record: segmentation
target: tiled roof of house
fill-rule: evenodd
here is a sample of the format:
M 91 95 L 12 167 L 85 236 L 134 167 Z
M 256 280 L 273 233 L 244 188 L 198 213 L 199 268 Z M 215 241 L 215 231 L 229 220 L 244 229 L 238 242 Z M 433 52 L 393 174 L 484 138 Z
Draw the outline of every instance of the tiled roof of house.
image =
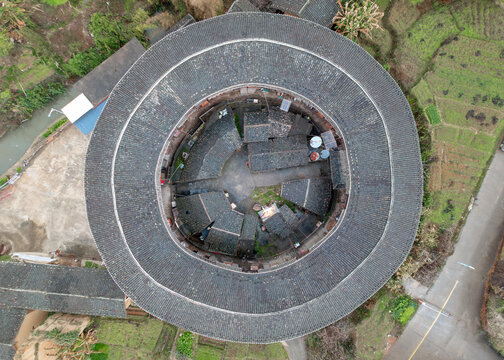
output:
M 220 177 L 224 164 L 227 160 L 235 151 L 241 147 L 242 142 L 235 125 L 233 115 L 230 110 L 228 114 L 217 120 L 207 128 L 196 142 L 189 152 L 189 156 L 182 171 L 180 181 L 192 181 Z
M 114 282 L 106 270 L 53 265 L 29 264 L 10 262 L 0 262 L 0 305 L 2 306 L 58 312 L 118 317 L 126 317 L 124 295 Z
M 86 159 L 85 185 L 88 218 L 95 241 L 111 275 L 124 292 L 138 305 L 158 318 L 189 330 L 215 338 L 252 343 L 266 343 L 298 337 L 326 326 L 346 316 L 380 289 L 405 259 L 413 243 L 420 217 L 423 182 L 417 132 L 408 102 L 397 85 L 384 68 L 355 43 L 326 28 L 309 21 L 288 16 L 263 13 L 233 13 L 199 22 L 168 35 L 147 51 L 124 76 L 112 93 L 91 138 Z M 327 234 L 316 249 L 292 263 L 246 274 L 222 265 L 210 263 L 179 246 L 173 238 L 160 203 L 162 199 L 158 181 L 160 154 L 166 150 L 166 140 L 190 110 L 216 94 L 245 85 L 257 85 L 301 96 L 318 107 L 332 126 L 344 134 L 350 185 L 346 210 L 335 230 Z
M 13 359 L 16 350 L 14 346 L 14 341 L 18 333 L 25 316 L 28 310 L 17 308 L 12 308 L 0 306 L 0 359 Z

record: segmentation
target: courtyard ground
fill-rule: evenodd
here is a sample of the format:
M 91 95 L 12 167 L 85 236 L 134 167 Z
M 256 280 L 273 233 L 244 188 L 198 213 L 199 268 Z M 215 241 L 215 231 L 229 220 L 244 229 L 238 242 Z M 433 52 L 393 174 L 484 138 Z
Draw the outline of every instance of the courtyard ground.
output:
M 83 135 L 75 126 L 71 125 L 50 143 L 49 143 L 24 171 L 20 179 L 14 184 L 0 192 L 0 206 L 2 213 L 0 220 L 0 243 L 9 246 L 13 251 L 48 252 L 59 249 L 65 254 L 72 254 L 80 257 L 99 258 L 90 230 L 87 219 L 84 194 L 84 174 L 85 156 L 89 137 Z

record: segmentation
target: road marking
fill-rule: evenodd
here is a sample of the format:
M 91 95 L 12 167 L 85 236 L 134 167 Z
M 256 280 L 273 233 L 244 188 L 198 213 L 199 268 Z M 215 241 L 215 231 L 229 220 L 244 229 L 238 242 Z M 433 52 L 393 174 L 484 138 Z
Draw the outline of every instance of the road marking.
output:
M 472 266 L 470 265 L 468 265 L 459 261 L 457 261 L 457 265 L 458 264 L 471 269 L 474 270 L 476 269 Z
M 437 321 L 452 295 L 455 289 L 459 282 L 459 280 L 457 280 L 454 285 L 449 294 L 443 305 L 437 315 L 433 322 L 414 351 L 411 355 L 408 360 L 411 360 L 418 350 L 433 327 Z
M 436 312 L 440 312 L 435 306 L 432 306 L 428 305 L 428 303 L 422 300 L 419 300 L 420 304 L 426 308 Z M 443 312 L 441 312 L 441 316 L 442 315 L 447 317 L 451 317 L 453 315 Z

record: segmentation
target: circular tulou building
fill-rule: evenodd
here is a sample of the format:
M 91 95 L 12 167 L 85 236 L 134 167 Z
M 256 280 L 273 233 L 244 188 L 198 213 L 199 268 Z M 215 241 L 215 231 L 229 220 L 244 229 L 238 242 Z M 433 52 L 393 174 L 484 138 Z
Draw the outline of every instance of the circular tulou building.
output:
M 131 68 L 114 89 L 91 138 L 87 154 L 85 182 L 88 217 L 94 239 L 112 278 L 130 299 L 152 315 L 183 328 L 214 338 L 238 342 L 267 343 L 299 337 L 328 325 L 346 316 L 380 289 L 402 263 L 412 246 L 420 217 L 422 196 L 422 168 L 416 127 L 407 100 L 389 74 L 359 46 L 327 28 L 299 18 L 263 13 L 233 13 L 190 25 L 171 34 L 152 46 Z

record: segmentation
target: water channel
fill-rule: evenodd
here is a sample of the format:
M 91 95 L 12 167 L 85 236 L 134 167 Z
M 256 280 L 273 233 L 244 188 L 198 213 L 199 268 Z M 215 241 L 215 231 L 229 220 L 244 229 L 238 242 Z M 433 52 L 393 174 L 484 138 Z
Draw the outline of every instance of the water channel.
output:
M 45 107 L 34 112 L 31 118 L 16 128 L 9 131 L 0 138 L 0 174 L 4 174 L 10 167 L 23 157 L 23 155 L 35 140 L 55 121 L 63 116 L 57 112 L 52 113 L 51 117 L 48 117 L 51 108 L 60 109 L 73 99 L 77 94 L 70 88 L 66 93 L 60 96 L 54 101 L 49 104 Z

